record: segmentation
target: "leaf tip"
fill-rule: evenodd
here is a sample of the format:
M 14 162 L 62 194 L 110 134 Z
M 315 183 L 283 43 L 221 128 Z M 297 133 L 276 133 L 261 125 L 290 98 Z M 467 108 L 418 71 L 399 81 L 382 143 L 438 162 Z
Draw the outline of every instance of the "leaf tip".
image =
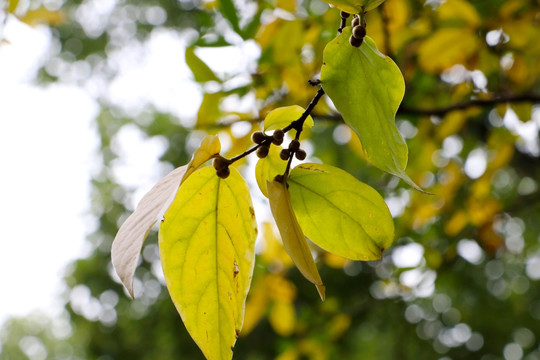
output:
M 317 290 L 322 301 L 325 301 L 325 285 L 322 284 L 318 285 L 316 283 L 315 287 L 316 285 Z

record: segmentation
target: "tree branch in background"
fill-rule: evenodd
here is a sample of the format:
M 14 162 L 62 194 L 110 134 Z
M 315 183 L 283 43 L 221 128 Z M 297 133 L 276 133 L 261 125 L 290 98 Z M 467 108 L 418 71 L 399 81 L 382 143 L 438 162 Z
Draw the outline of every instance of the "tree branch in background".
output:
M 497 96 L 491 99 L 474 99 L 457 103 L 449 106 L 427 109 L 404 106 L 403 105 L 398 109 L 397 114 L 405 115 L 428 116 L 443 116 L 451 111 L 467 109 L 473 107 L 488 107 L 505 103 L 520 103 L 529 102 L 535 104 L 540 102 L 540 94 L 523 94 L 521 95 L 511 95 Z M 338 114 L 310 114 L 315 118 L 330 121 L 341 121 L 342 117 Z M 230 126 L 237 121 L 213 124 L 205 128 L 225 128 Z M 252 118 L 254 119 L 244 120 L 252 123 L 257 123 L 262 122 L 265 118 Z M 312 84 L 317 86 L 319 82 Z
M 473 107 L 488 107 L 499 104 L 506 103 L 521 103 L 525 102 L 540 103 L 540 94 L 523 94 L 521 95 L 511 95 L 497 96 L 491 99 L 474 99 L 458 103 L 444 107 L 429 109 L 413 108 L 405 106 L 401 106 L 398 110 L 398 114 L 409 115 L 442 116 L 454 110 L 461 110 Z

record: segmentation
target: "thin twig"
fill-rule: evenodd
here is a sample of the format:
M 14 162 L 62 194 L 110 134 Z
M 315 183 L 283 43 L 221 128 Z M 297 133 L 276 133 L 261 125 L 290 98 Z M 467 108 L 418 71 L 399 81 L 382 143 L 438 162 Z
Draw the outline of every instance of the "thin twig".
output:
M 299 119 L 292 122 L 288 126 L 283 129 L 284 133 L 292 129 L 296 130 L 295 140 L 299 141 L 300 135 L 303 129 L 304 123 L 307 118 L 311 113 L 319 101 L 325 94 L 324 90 L 320 87 L 315 96 Z M 294 151 L 290 151 L 288 160 L 285 171 L 283 175 L 283 180 L 285 180 L 289 173 L 293 158 L 295 154 L 296 150 Z

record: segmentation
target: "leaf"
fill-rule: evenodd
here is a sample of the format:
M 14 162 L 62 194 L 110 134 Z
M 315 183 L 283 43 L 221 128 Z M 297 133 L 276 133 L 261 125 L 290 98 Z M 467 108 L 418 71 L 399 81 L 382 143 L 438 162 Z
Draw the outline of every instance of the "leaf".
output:
M 278 129 L 282 129 L 289 125 L 292 122 L 300 118 L 305 111 L 305 109 L 300 106 L 296 105 L 281 107 L 273 110 L 268 113 L 264 121 L 263 127 L 265 132 L 268 131 Z M 310 128 L 312 127 L 314 123 L 312 117 L 308 115 L 304 123 L 304 126 Z
M 210 135 L 204 138 L 200 146 L 195 152 L 192 159 L 187 165 L 177 168 L 163 178 L 143 197 L 135 210 L 121 226 L 112 244 L 111 253 L 111 260 L 116 272 L 132 298 L 134 297 L 133 288 L 133 278 L 138 261 L 139 255 L 145 239 L 153 226 L 161 218 L 172 202 L 180 185 L 190 174 L 214 155 L 220 152 L 220 145 L 218 137 Z
M 221 179 L 216 176 L 213 167 L 205 167 L 194 172 L 181 186 L 160 227 L 159 240 L 161 260 L 167 286 L 172 299 L 189 333 L 208 360 L 232 358 L 232 348 L 241 329 L 244 316 L 245 302 L 252 278 L 255 254 L 254 247 L 257 233 L 254 213 L 247 185 L 236 169 L 232 168 L 229 178 Z
M 292 335 L 294 331 L 297 322 L 297 318 L 295 308 L 293 303 L 289 301 L 278 300 L 274 302 L 269 314 L 268 317 L 270 324 L 276 333 L 283 337 L 287 337 Z
M 322 0 L 330 4 L 341 10 L 351 14 L 357 14 L 364 11 L 369 11 L 375 8 L 386 0 Z
M 171 196 L 175 194 L 186 171 L 189 166 L 185 165 L 174 170 L 158 182 L 141 200 L 136 209 L 121 226 L 112 244 L 111 253 L 112 263 L 120 279 L 133 299 L 134 296 L 133 289 L 133 278 L 142 246 L 149 232 L 153 226 L 161 217 L 163 208 L 169 204 L 172 200 Z
M 220 91 L 213 93 L 205 93 L 197 115 L 197 122 L 196 126 L 199 128 L 214 125 L 221 116 L 220 103 L 221 99 L 224 97 L 224 93 Z
M 185 55 L 185 59 L 186 63 L 194 75 L 195 81 L 200 82 L 204 82 L 211 81 L 222 82 L 207 65 L 196 55 L 193 46 L 186 49 Z
M 236 8 L 235 8 L 233 0 L 218 0 L 221 13 L 228 21 L 231 25 L 233 29 L 236 33 L 241 34 L 242 32 L 239 25 L 239 19 Z
M 389 58 L 380 53 L 372 39 L 366 36 L 363 43 L 360 47 L 354 47 L 350 45 L 348 40 L 351 35 L 351 27 L 345 27 L 343 32 L 328 44 L 324 51 L 321 78 L 323 88 L 343 117 L 344 121 L 355 131 L 360 140 L 365 157 L 371 164 L 384 171 L 399 177 L 418 190 L 422 191 L 408 176 L 404 170 L 407 164 L 408 149 L 395 124 L 395 114 L 404 95 L 405 86 L 402 74 L 396 64 Z
M 314 261 L 308 244 L 294 213 L 289 192 L 284 184 L 276 181 L 267 181 L 267 186 L 269 197 L 271 211 L 278 227 L 285 249 L 297 267 L 304 277 L 315 285 L 323 302 L 325 295 L 325 289 Z
M 20 0 L 12 0 L 8 1 L 8 12 L 13 13 L 14 13 L 18 5 L 19 1 Z
M 188 169 L 182 181 L 183 181 L 192 173 L 199 167 L 207 161 L 212 158 L 216 155 L 220 153 L 221 149 L 221 145 L 218 136 L 212 135 L 207 135 L 202 141 L 200 146 L 194 153 L 190 162 L 188 165 Z
M 474 55 L 479 48 L 479 42 L 473 29 L 466 27 L 460 28 L 445 28 L 437 30 L 428 38 L 422 42 L 418 49 L 418 61 L 420 66 L 426 71 L 432 73 L 439 73 L 451 67 L 456 64 L 464 63 L 469 57 Z
M 368 261 L 377 260 L 381 258 L 383 250 L 387 248 L 392 244 L 394 236 L 394 227 L 392 217 L 386 204 L 378 192 L 369 186 L 359 181 L 347 172 L 333 166 L 321 164 L 304 163 L 295 167 L 288 178 L 289 188 L 292 204 L 300 225 L 310 239 L 316 244 L 325 250 L 348 259 Z
M 473 5 L 469 2 L 465 0 L 446 0 L 438 9 L 439 19 L 447 21 L 456 19 L 463 20 L 467 24 L 471 26 L 476 27 L 480 25 L 482 21 L 477 11 Z
M 258 159 L 255 170 L 255 174 L 258 186 L 264 196 L 268 198 L 268 194 L 266 185 L 267 181 L 273 181 L 276 175 L 284 173 L 286 168 L 287 162 L 281 159 L 279 154 L 282 148 L 279 146 L 271 146 L 268 155 L 264 158 Z

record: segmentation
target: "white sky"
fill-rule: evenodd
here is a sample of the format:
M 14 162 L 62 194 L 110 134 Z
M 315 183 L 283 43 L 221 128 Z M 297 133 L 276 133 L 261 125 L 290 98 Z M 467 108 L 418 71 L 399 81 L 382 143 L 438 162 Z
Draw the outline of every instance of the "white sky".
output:
M 89 230 L 83 215 L 88 208 L 89 180 L 89 169 L 98 139 L 90 124 L 98 109 L 96 103 L 80 89 L 70 86 L 54 85 L 44 88 L 31 83 L 40 61 L 47 48 L 49 39 L 46 29 L 34 29 L 10 20 L 4 29 L 4 36 L 10 42 L 0 45 L 0 223 L 2 230 L 0 241 L 0 283 L 2 296 L 0 302 L 0 323 L 11 315 L 22 315 L 39 308 L 53 311 L 54 295 L 58 294 L 61 275 L 67 262 L 82 253 L 84 235 Z

